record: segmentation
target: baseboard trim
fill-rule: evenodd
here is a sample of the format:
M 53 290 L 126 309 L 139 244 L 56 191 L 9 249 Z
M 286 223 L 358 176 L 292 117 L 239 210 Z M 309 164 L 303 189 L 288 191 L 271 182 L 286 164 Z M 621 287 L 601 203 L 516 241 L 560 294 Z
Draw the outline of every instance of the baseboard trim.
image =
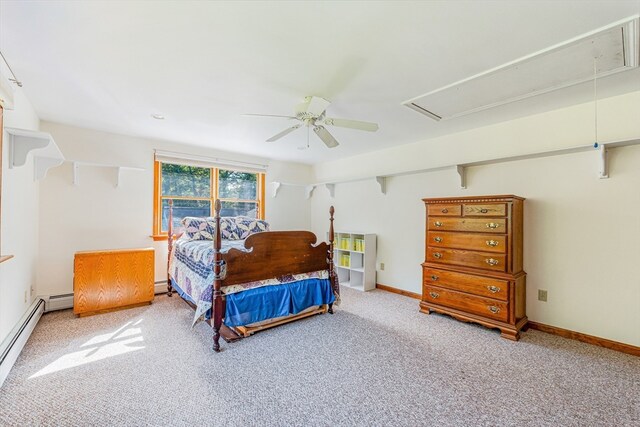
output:
M 529 321 L 528 326 L 532 329 L 547 333 L 552 334 L 598 346 L 636 356 L 640 356 L 640 347 L 614 341 L 577 332 L 536 322 Z
M 628 354 L 640 357 L 640 347 L 635 346 L 585 334 L 569 330 L 532 321 L 528 321 L 527 325 L 529 328 L 563 337 L 602 347 Z M 381 284 L 376 284 L 376 288 L 385 291 L 405 296 L 416 299 L 421 300 L 421 295 L 416 293 Z
M 45 305 L 45 301 L 38 297 L 32 304 L 19 321 L 0 346 L 0 387 L 1 387 L 25 345 L 32 332 L 43 314 Z
M 168 293 L 167 292 L 167 282 L 166 280 L 164 281 L 159 281 L 154 283 L 154 293 L 155 295 Z
M 376 284 L 376 288 L 385 291 L 398 294 L 412 298 L 420 300 L 422 298 L 420 294 L 404 290 L 389 286 L 381 284 Z

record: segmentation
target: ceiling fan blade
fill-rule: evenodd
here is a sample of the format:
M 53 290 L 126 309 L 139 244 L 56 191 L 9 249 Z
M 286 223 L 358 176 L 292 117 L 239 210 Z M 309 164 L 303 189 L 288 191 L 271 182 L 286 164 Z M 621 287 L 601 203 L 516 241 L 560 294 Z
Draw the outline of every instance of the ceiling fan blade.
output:
M 296 117 L 292 116 L 277 115 L 259 114 L 242 114 L 242 116 L 257 117 L 273 117 L 280 118 L 297 119 Z
M 306 112 L 311 114 L 315 116 L 320 116 L 326 109 L 331 103 L 325 99 L 319 97 L 311 96 L 309 102 Z
M 337 140 L 322 126 L 315 126 L 314 131 L 318 136 L 325 144 L 328 148 L 334 148 L 338 146 L 339 144 Z
M 368 122 L 352 120 L 340 119 L 332 118 L 328 118 L 324 120 L 324 124 L 335 126 L 354 129 L 373 132 L 378 131 L 379 127 L 377 123 Z
M 298 124 L 283 131 L 266 140 L 266 142 L 273 142 L 287 135 L 302 126 L 302 124 Z

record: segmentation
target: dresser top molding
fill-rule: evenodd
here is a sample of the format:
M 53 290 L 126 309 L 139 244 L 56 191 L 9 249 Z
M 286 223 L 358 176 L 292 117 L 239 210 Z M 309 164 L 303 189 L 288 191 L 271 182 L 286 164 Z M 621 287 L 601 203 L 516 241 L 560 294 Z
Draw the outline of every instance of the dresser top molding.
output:
M 523 200 L 527 200 L 524 198 L 519 196 L 511 195 L 498 195 L 496 196 L 483 196 L 461 197 L 437 198 L 428 198 L 422 199 L 424 203 L 428 204 L 449 203 L 454 201 L 457 202 L 491 202 L 502 201 L 506 202 L 510 201 L 514 199 Z

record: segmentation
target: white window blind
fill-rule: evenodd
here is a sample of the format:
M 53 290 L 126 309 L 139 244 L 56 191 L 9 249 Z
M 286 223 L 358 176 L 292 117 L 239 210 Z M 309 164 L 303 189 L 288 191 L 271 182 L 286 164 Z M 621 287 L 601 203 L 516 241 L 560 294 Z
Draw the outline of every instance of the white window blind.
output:
M 162 163 L 177 164 L 181 165 L 224 169 L 250 173 L 265 173 L 267 169 L 268 165 L 253 163 L 243 162 L 212 157 L 160 150 L 155 150 L 155 160 Z

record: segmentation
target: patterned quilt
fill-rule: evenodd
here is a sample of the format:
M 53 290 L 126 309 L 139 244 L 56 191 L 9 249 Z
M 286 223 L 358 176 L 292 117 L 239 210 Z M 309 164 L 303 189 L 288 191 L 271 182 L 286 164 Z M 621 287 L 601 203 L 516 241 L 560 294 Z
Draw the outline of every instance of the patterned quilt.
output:
M 169 271 L 171 277 L 179 286 L 196 304 L 196 310 L 193 325 L 211 308 L 211 304 L 213 277 L 213 245 L 211 240 L 191 240 L 184 238 L 179 238 L 173 246 L 173 253 L 170 259 Z M 259 287 L 276 285 L 314 278 L 329 279 L 328 269 L 309 273 L 298 274 L 223 287 L 222 292 L 226 294 L 231 294 Z M 244 240 L 222 240 L 222 253 L 226 253 L 232 248 L 244 250 Z

